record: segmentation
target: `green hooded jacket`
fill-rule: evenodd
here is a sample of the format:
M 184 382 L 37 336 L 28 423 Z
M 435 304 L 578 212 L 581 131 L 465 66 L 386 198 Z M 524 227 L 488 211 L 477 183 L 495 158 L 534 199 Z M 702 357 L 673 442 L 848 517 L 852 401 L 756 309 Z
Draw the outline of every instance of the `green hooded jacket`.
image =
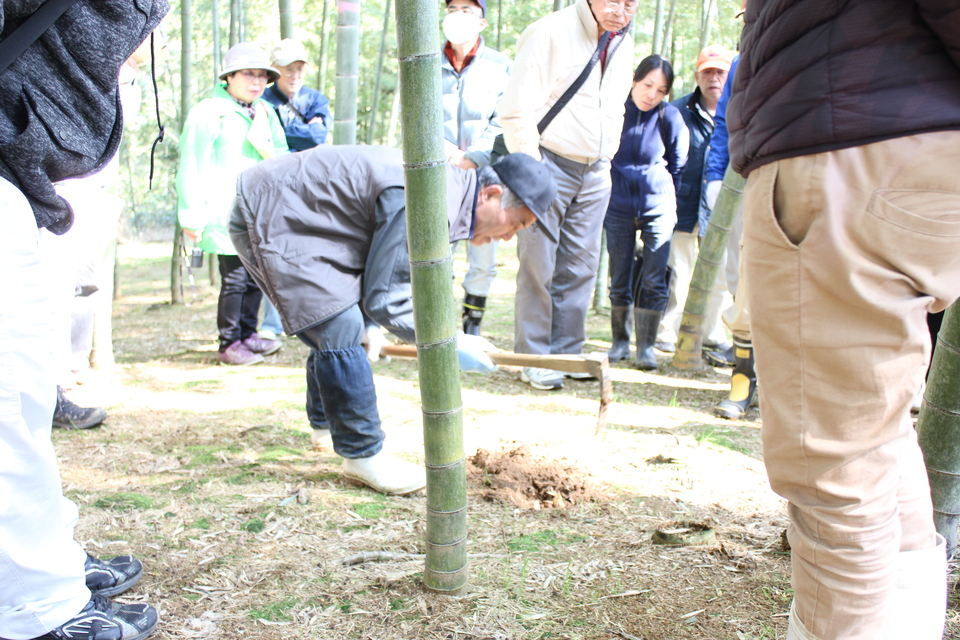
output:
M 288 150 L 283 128 L 272 107 L 260 99 L 255 100 L 256 116 L 252 121 L 226 90 L 225 85 L 218 85 L 210 98 L 204 99 L 190 110 L 180 141 L 180 159 L 176 182 L 178 197 L 178 216 L 182 228 L 196 231 L 200 237 L 199 245 L 205 252 L 229 255 L 237 253 L 229 237 L 227 226 L 236 190 L 236 178 L 240 172 L 255 165 L 264 159 L 286 154 Z

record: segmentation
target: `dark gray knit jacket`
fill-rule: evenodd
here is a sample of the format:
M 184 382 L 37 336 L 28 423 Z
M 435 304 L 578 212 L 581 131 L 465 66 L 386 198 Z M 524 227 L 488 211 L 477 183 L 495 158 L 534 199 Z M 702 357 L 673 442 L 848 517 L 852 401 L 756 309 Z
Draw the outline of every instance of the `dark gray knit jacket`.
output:
M 122 132 L 122 119 L 118 93 L 118 75 L 120 67 L 157 25 L 168 10 L 167 0 L 78 0 L 0 76 L 0 176 L 18 187 L 31 204 L 39 227 L 61 234 L 71 226 L 73 215 L 69 205 L 56 195 L 52 182 L 97 172 L 116 153 Z M 5 39 L 42 4 L 44 0 L 3 0 L 0 12 L 0 40 Z
M 727 113 L 732 167 L 745 176 L 755 167 L 780 159 L 839 149 L 917 133 L 960 128 L 960 3 L 955 0 L 748 0 L 741 44 L 741 56 Z

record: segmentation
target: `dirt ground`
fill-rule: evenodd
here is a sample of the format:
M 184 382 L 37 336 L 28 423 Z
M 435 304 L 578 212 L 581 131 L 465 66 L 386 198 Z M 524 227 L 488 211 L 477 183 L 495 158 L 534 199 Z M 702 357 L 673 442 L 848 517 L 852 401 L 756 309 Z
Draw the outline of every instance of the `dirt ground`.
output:
M 134 552 L 147 567 L 140 584 L 121 599 L 154 603 L 162 612 L 157 638 L 358 639 L 695 639 L 783 639 L 790 600 L 789 558 L 780 541 L 786 522 L 782 501 L 769 490 L 759 452 L 759 415 L 754 408 L 743 421 L 721 421 L 709 411 L 725 392 L 730 372 L 711 369 L 689 374 L 666 365 L 652 374 L 617 366 L 608 427 L 597 435 L 598 382 L 568 380 L 562 392 L 539 392 L 520 382 L 515 368 L 488 375 L 463 374 L 464 436 L 468 461 L 470 583 L 456 598 L 428 593 L 422 586 L 425 496 L 387 497 L 348 484 L 338 475 L 340 457 L 312 450 L 303 406 L 305 346 L 286 337 L 283 350 L 259 366 L 238 368 L 217 367 L 215 316 L 216 294 L 203 274 L 189 306 L 169 306 L 169 245 L 131 243 L 121 246 L 120 291 L 114 318 L 115 369 L 85 373 L 70 395 L 79 403 L 106 405 L 111 417 L 99 430 L 54 432 L 66 492 L 81 508 L 76 538 L 92 553 L 107 556 Z M 416 362 L 397 359 L 373 366 L 388 450 L 411 461 L 423 461 Z M 515 247 L 509 242 L 499 251 L 500 269 L 483 327 L 486 336 L 503 349 L 511 346 Z M 710 528 L 716 536 L 705 546 L 654 545 L 655 532 L 681 535 L 693 528 Z M 588 351 L 609 347 L 609 317 L 593 312 L 588 320 Z M 957 604 L 952 602 L 946 638 L 960 638 Z M 455 262 L 458 276 L 466 269 L 462 247 Z

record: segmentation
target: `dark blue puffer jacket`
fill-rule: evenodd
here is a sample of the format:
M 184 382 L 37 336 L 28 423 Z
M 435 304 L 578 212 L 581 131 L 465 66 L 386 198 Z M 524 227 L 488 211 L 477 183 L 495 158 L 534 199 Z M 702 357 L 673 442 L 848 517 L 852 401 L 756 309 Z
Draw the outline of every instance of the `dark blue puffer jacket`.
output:
M 681 113 L 690 135 L 688 161 L 677 194 L 677 219 L 676 230 L 691 233 L 699 222 L 701 236 L 705 233 L 709 212 L 701 206 L 701 195 L 703 190 L 705 157 L 710 145 L 711 135 L 714 129 L 713 120 L 703 109 L 700 103 L 702 93 L 698 87 L 693 93 L 685 95 L 672 103 Z
M 676 207 L 676 194 L 687 160 L 689 141 L 689 133 L 679 110 L 672 105 L 666 104 L 664 122 L 665 136 L 661 135 L 658 108 L 643 113 L 629 97 L 625 106 L 625 117 L 619 148 L 612 161 L 612 190 L 608 213 L 626 216 L 638 216 L 648 211 L 666 206 Z M 664 145 L 664 136 L 668 144 Z

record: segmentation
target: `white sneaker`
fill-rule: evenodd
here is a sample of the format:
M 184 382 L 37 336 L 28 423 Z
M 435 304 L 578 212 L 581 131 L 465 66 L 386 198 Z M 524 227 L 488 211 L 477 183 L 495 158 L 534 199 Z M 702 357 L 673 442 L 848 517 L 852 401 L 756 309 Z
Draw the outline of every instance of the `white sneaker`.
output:
M 563 376 L 558 372 L 550 369 L 542 368 L 524 368 L 521 376 L 521 380 L 540 390 L 554 390 L 561 389 L 563 385 Z
M 426 486 L 425 468 L 400 459 L 382 451 L 373 456 L 365 458 L 345 459 L 342 466 L 342 472 L 345 477 L 351 480 L 362 484 L 388 495 L 403 495 L 419 491 Z
M 332 452 L 333 450 L 331 433 L 329 429 L 311 429 L 311 445 L 314 450 L 321 451 Z

